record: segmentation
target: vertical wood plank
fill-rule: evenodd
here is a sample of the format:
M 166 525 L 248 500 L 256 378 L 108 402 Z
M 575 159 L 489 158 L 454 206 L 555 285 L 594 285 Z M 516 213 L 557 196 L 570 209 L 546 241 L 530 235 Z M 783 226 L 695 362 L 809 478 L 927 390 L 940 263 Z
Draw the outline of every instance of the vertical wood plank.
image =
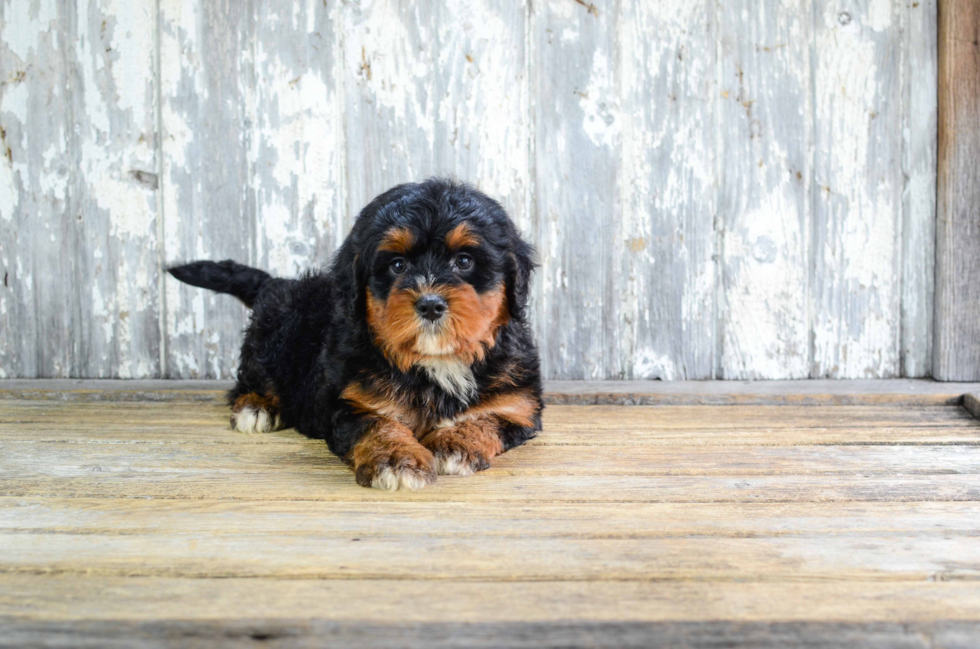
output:
M 939 10 L 939 141 L 937 245 L 936 258 L 936 311 L 933 376 L 941 380 L 980 380 L 980 162 L 980 36 L 980 6 L 972 0 L 940 0 Z
M 907 15 L 904 45 L 905 76 L 904 85 L 905 121 L 904 128 L 904 169 L 906 184 L 903 199 L 901 345 L 902 376 L 921 377 L 931 375 L 932 366 L 936 201 L 937 138 L 937 0 L 917 0 L 903 5 Z
M 720 311 L 722 379 L 772 379 L 807 378 L 810 368 L 808 296 L 811 222 L 811 150 L 813 133 L 810 56 L 812 28 L 810 0 L 780 3 L 744 1 L 720 3 L 721 80 L 720 133 L 723 140 L 724 161 L 721 167 L 722 262 L 723 300 Z
M 255 222 L 249 174 L 247 110 L 252 69 L 250 64 L 252 12 L 252 2 L 230 3 L 226 0 L 160 0 L 161 58 L 163 202 L 166 258 L 169 264 L 197 259 L 234 259 L 243 263 L 252 263 Z M 231 378 L 248 312 L 236 299 L 183 285 L 169 277 L 165 283 L 167 375 L 174 378 Z
M 584 193 L 620 195 L 611 212 L 584 216 L 600 217 L 589 225 L 610 230 L 612 241 L 611 292 L 604 293 L 602 307 L 609 350 L 598 368 L 605 378 L 666 379 L 703 379 L 715 376 L 716 350 L 716 239 L 718 136 L 716 129 L 718 91 L 716 45 L 718 35 L 714 2 L 682 0 L 652 3 L 639 0 L 624 0 L 614 35 L 617 85 L 606 90 L 590 77 L 589 100 L 577 104 L 586 110 L 582 124 L 588 136 L 595 130 L 596 120 L 604 120 L 602 101 L 613 107 L 614 120 L 608 128 L 621 129 L 618 184 L 576 183 Z M 591 239 L 569 231 L 565 246 L 592 245 Z
M 157 188 L 155 51 L 156 9 L 155 0 L 128 0 L 123 4 L 112 0 L 89 0 L 72 6 L 70 44 L 73 135 L 76 142 L 72 152 L 73 183 L 71 187 L 77 211 L 73 231 L 73 322 L 71 334 L 78 351 L 70 373 L 75 376 L 134 378 L 153 377 L 159 375 L 159 326 L 156 192 Z
M 897 0 L 878 0 L 870 2 L 816 0 L 814 7 L 814 60 L 815 136 L 813 205 L 812 326 L 812 378 L 887 378 L 899 375 L 901 272 L 901 214 L 903 179 L 902 169 L 901 2 Z
M 449 3 L 406 3 L 393 0 L 366 0 L 342 5 L 343 27 L 341 39 L 343 52 L 350 212 L 354 216 L 372 197 L 398 183 L 421 180 L 432 175 L 452 175 L 472 183 L 501 202 L 520 223 L 526 225 L 528 169 L 525 64 L 525 2 L 509 0 L 465 0 Z
M 41 0 L 26 4 L 17 0 L 0 2 L 0 207 L 0 261 L 3 284 L 0 288 L 0 377 L 65 377 L 73 372 L 75 353 L 71 337 L 73 273 L 72 268 L 74 220 L 69 189 L 73 173 L 69 143 L 72 129 L 66 51 L 68 47 L 66 17 L 58 0 Z
M 589 4 L 555 3 L 533 6 L 531 41 L 536 237 L 543 263 L 537 297 L 536 319 L 546 375 L 564 378 L 710 378 L 714 372 L 715 267 L 713 218 L 715 210 L 715 74 L 713 5 L 699 2 L 645 3 L 626 1 Z
M 617 270 L 616 236 L 622 213 L 620 186 L 621 174 L 622 111 L 617 84 L 618 67 L 616 39 L 618 0 L 590 4 L 570 2 L 533 3 L 531 15 L 530 94 L 533 119 L 535 241 L 542 259 L 535 294 L 535 320 L 545 376 L 573 379 L 598 379 L 626 376 L 616 335 L 621 323 L 621 302 L 614 289 Z
M 340 3 L 325 3 L 320 0 L 286 3 L 269 0 L 255 0 L 255 31 L 252 56 L 255 73 L 251 104 L 254 114 L 249 154 L 256 211 L 256 265 L 274 274 L 291 277 L 312 266 L 327 266 L 333 251 L 346 234 L 342 70 L 338 57 L 336 21 Z

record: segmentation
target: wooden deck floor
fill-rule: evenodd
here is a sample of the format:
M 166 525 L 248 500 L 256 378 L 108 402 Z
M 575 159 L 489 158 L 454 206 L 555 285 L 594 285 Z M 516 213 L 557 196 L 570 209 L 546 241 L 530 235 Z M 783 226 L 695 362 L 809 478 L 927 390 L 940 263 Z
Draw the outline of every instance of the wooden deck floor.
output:
M 436 646 L 738 646 L 980 646 L 980 424 L 962 405 L 730 406 L 551 406 L 539 439 L 500 458 L 491 470 L 469 478 L 444 477 L 425 491 L 389 494 L 356 486 L 350 471 L 320 444 L 290 431 L 247 437 L 228 430 L 225 407 L 209 401 L 109 402 L 0 399 L 0 646 L 49 643 L 69 646 L 258 644 L 275 645 Z

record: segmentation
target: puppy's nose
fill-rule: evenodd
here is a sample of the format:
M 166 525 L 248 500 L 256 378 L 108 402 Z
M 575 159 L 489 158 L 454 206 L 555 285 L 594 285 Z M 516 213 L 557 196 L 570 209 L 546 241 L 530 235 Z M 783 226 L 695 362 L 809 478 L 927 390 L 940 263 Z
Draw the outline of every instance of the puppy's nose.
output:
M 448 306 L 446 300 L 438 295 L 428 294 L 420 297 L 415 304 L 416 311 L 422 317 L 432 322 L 434 322 L 442 317 L 446 311 Z

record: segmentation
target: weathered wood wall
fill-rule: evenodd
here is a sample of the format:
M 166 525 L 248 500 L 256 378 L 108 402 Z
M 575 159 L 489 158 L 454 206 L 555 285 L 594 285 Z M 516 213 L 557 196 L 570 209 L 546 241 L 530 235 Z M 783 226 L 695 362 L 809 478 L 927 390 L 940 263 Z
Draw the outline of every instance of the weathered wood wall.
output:
M 395 0 L 235 0 L 0 0 L 0 274 L 0 376 L 229 377 L 247 313 L 232 299 L 180 285 L 159 272 L 163 263 L 196 258 L 235 258 L 285 276 L 327 262 L 365 201 L 394 183 L 447 173 L 471 181 L 503 202 L 538 248 L 542 266 L 533 291 L 533 316 L 549 378 L 763 378 L 924 376 L 931 374 L 936 180 L 936 0 L 658 0 L 469 0 L 408 3 Z
M 973 0 L 945 0 L 941 8 L 939 22 L 939 106 L 940 110 L 938 200 L 935 312 L 939 315 L 935 329 L 934 375 L 944 380 L 975 380 L 980 378 L 980 3 Z

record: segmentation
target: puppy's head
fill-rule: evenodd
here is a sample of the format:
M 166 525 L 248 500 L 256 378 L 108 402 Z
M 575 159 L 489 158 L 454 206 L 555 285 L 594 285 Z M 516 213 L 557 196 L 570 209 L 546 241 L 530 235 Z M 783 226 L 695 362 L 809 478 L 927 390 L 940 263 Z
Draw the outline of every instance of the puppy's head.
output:
M 432 357 L 455 357 L 469 364 L 479 361 L 495 343 L 498 330 L 510 320 L 523 321 L 533 260 L 531 247 L 522 240 L 501 205 L 471 187 L 435 178 L 420 184 L 401 185 L 378 197 L 363 211 L 335 263 L 335 271 L 348 275 L 354 293 L 350 296 L 352 307 L 366 319 L 376 344 L 392 363 L 404 371 L 418 361 Z

